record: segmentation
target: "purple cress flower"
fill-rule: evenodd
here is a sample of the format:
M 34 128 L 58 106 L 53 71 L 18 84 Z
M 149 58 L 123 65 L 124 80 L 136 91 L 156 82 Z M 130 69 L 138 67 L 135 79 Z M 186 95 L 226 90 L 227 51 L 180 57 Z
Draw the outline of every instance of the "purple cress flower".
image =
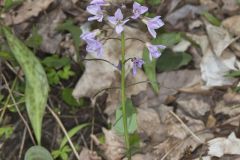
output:
M 123 20 L 123 15 L 120 9 L 116 9 L 118 10 L 115 12 L 114 16 L 109 16 L 108 18 L 109 22 L 115 26 L 115 31 L 116 29 L 117 34 L 122 34 L 120 33 L 124 30 L 123 26 L 127 21 L 128 23 L 129 19 Z
M 89 21 L 97 20 L 98 22 L 102 22 L 104 15 L 103 17 L 103 12 L 100 6 L 98 5 L 90 5 L 87 7 L 87 11 L 91 14 L 95 16 L 93 16 L 88 18 L 88 22 Z
M 152 37 L 156 38 L 157 33 L 156 33 L 155 29 L 158 29 L 164 25 L 164 23 L 161 19 L 160 20 L 161 16 L 157 16 L 153 18 L 151 18 L 143 19 L 143 21 L 147 26 L 148 30 L 152 36 Z
M 144 6 L 141 6 L 139 3 L 135 2 L 134 1 L 133 8 L 133 16 L 131 16 L 132 19 L 136 19 L 140 17 L 140 15 L 141 15 L 148 11 L 148 7 Z
M 152 57 L 157 58 L 161 56 L 161 51 L 160 53 L 159 49 L 165 49 L 166 47 L 167 46 L 159 45 L 152 45 L 152 44 L 147 42 L 146 45 L 146 46 L 149 51 L 149 58 L 152 62 Z
M 92 53 L 98 54 L 96 55 L 99 57 L 101 57 L 103 53 L 103 47 L 102 43 L 101 43 L 98 41 L 94 39 L 89 39 L 87 42 L 87 46 L 86 48 L 87 52 Z
M 138 58 L 134 58 L 132 59 L 133 65 L 132 72 L 134 77 L 135 76 L 137 72 L 137 68 L 141 68 L 144 63 L 144 61 L 142 59 Z
M 94 5 L 105 6 L 109 4 L 105 1 L 107 0 L 92 0 L 90 3 L 90 5 Z

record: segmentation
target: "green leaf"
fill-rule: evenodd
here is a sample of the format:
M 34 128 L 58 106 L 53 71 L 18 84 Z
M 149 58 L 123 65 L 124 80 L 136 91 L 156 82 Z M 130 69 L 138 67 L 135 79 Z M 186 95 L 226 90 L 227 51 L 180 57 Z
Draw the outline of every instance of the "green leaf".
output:
M 221 25 L 221 21 L 214 16 L 208 12 L 207 11 L 202 14 L 206 19 L 207 21 L 216 26 L 220 26 Z
M 173 52 L 169 49 L 166 49 L 162 54 L 160 58 L 157 61 L 157 67 L 158 71 L 169 71 L 178 69 L 183 66 L 188 64 L 192 59 L 192 56 L 184 52 L 176 52 L 178 53 Z
M 236 1 L 238 4 L 239 6 L 240 4 L 240 0 L 236 0 Z
M 15 58 L 22 68 L 26 78 L 25 99 L 26 106 L 29 118 L 31 122 L 33 130 L 39 145 L 41 143 L 41 139 L 42 121 L 45 109 L 48 96 L 49 87 L 46 74 L 40 62 L 39 61 L 29 49 L 15 36 L 6 28 L 3 28 L 3 31 L 8 42 L 10 48 Z
M 159 92 L 159 88 L 158 83 L 155 82 L 157 82 L 156 75 L 156 59 L 154 59 L 151 61 L 149 57 L 149 52 L 145 47 L 143 54 L 143 58 L 144 62 L 145 62 L 143 66 L 144 68 L 145 73 L 150 81 L 152 87 L 156 94 L 157 93 Z
M 6 51 L 0 51 L 0 58 L 11 61 L 15 61 L 15 59 L 12 54 Z
M 147 2 L 151 5 L 155 6 L 153 5 L 159 5 L 161 2 L 161 0 L 148 0 Z
M 24 0 L 4 0 L 4 4 L 3 4 L 5 12 L 6 11 L 14 7 L 16 7 L 16 6 L 21 4 Z
M 13 127 L 11 126 L 3 126 L 5 127 L 0 127 L 0 138 L 4 136 L 6 139 L 10 137 L 12 135 L 13 131 Z
M 182 38 L 181 33 L 173 32 L 169 33 L 164 33 L 156 37 L 156 38 L 153 42 L 153 44 L 159 44 L 164 45 L 168 47 L 174 46 L 176 44 L 180 42 Z
M 72 20 L 68 20 L 66 21 L 62 24 L 59 25 L 57 29 L 60 31 L 68 31 L 71 35 L 73 39 L 76 51 L 79 52 L 80 42 L 81 42 L 79 36 L 80 38 L 80 36 L 82 32 L 80 28 L 80 26 L 79 28 L 76 24 L 75 26 Z
M 126 102 L 126 107 L 127 121 L 128 129 L 128 133 L 132 134 L 136 131 L 137 127 L 137 121 L 136 110 L 133 105 L 131 100 L 129 99 L 127 99 Z M 120 134 L 124 134 L 123 119 L 121 107 L 119 107 L 116 112 L 116 122 L 114 126 L 115 130 Z
M 54 159 L 59 158 L 57 157 L 61 157 L 62 160 L 68 160 L 68 154 L 71 150 L 71 148 L 67 145 L 65 146 L 64 147 L 59 149 L 60 150 L 56 150 L 52 151 L 52 155 Z
M 132 152 L 137 151 L 140 147 L 141 138 L 140 137 L 137 133 L 133 133 L 135 134 L 132 134 L 129 136 L 130 146 Z
M 134 0 L 137 2 L 143 5 L 145 2 L 145 0 Z
M 74 76 L 76 74 L 72 71 L 71 70 L 71 66 L 69 65 L 65 66 L 63 66 L 65 67 L 61 70 L 57 72 L 60 78 L 65 79 L 66 80 L 70 78 L 70 76 Z
M 70 139 L 72 137 L 83 128 L 89 125 L 90 124 L 84 123 L 86 124 L 82 124 L 77 126 L 73 128 L 67 133 Z M 67 141 L 68 141 L 66 136 L 65 136 L 60 145 L 60 148 L 62 148 L 66 145 Z
M 65 103 L 66 103 L 71 106 L 76 106 L 74 107 L 78 106 L 82 106 L 84 103 L 84 99 L 80 99 L 80 102 L 77 101 L 72 95 L 73 89 L 69 88 L 64 88 L 62 91 L 61 97 Z
M 27 38 L 27 40 L 25 42 L 26 45 L 30 47 L 35 49 L 35 50 L 40 47 L 41 44 L 43 39 L 42 38 L 42 37 L 38 32 L 36 27 L 33 27 L 32 29 L 31 36 Z
M 240 77 L 240 71 L 233 71 L 224 76 L 228 77 L 232 77 L 237 78 L 235 77 Z
M 43 147 L 39 146 L 34 146 L 30 148 L 29 148 L 26 153 L 24 159 L 25 160 L 53 160 L 53 157 L 52 159 L 50 152 L 49 154 L 48 150 Z
M 66 57 L 62 57 L 60 58 L 59 56 L 55 55 L 47 57 L 43 60 L 42 59 L 42 63 L 45 67 L 46 66 L 50 68 L 53 68 L 58 69 L 63 67 L 67 65 L 70 65 L 70 59 Z

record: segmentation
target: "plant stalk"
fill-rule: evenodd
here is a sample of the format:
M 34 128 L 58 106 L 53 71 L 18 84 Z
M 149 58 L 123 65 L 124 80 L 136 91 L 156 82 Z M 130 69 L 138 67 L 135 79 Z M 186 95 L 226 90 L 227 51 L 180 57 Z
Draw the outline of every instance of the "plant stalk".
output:
M 121 34 L 121 103 L 123 119 L 124 133 L 125 142 L 127 153 L 128 160 L 131 160 L 131 152 L 130 147 L 129 136 L 127 122 L 126 104 L 125 90 L 126 86 L 125 88 L 125 36 L 123 31 Z

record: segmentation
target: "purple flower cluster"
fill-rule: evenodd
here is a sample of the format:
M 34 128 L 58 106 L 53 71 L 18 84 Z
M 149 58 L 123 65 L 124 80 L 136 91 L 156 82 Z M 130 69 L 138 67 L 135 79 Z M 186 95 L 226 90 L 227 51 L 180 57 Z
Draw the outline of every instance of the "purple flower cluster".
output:
M 121 34 L 124 30 L 124 26 L 130 19 L 136 20 L 140 18 L 142 22 L 146 24 L 149 32 L 152 37 L 156 38 L 157 34 L 155 30 L 161 28 L 164 24 L 165 23 L 161 20 L 161 16 L 157 16 L 153 18 L 150 18 L 142 16 L 142 15 L 148 11 L 148 7 L 144 6 L 141 6 L 139 3 L 135 2 L 133 3 L 132 16 L 125 18 L 124 17 L 122 13 L 121 9 L 118 8 L 114 14 L 114 16 L 109 16 L 104 14 L 104 12 L 102 8 L 105 6 L 109 6 L 111 4 L 106 1 L 108 0 L 92 0 L 87 8 L 87 10 L 92 16 L 88 18 L 88 21 L 92 21 L 97 20 L 95 21 L 101 22 L 106 18 L 111 25 L 114 26 L 115 30 L 117 34 Z M 97 33 L 98 35 L 99 30 L 82 34 L 81 39 L 85 41 L 87 45 L 86 49 L 87 51 L 88 52 L 97 54 L 97 56 L 101 56 L 103 53 L 103 45 L 96 39 Z M 160 49 L 165 49 L 165 46 L 161 45 L 152 45 L 152 44 L 148 42 L 144 44 L 147 48 L 149 52 L 149 57 L 151 61 L 153 56 L 153 58 L 158 58 L 161 54 Z M 133 61 L 133 75 L 136 75 L 137 68 L 141 68 L 144 63 L 145 62 L 141 59 L 137 58 L 133 58 L 132 63 Z

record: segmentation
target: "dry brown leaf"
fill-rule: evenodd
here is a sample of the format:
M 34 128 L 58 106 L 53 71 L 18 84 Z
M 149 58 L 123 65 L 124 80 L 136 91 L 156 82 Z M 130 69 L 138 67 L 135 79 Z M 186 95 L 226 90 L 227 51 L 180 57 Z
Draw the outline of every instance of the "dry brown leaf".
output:
M 95 94 L 104 89 L 111 87 L 114 81 L 118 81 L 121 79 L 115 79 L 116 75 L 119 70 L 115 67 L 106 62 L 100 61 L 85 61 L 85 68 L 86 68 L 84 73 L 78 82 L 73 92 L 74 97 L 77 98 L 86 96 L 91 98 L 95 96 Z M 106 60 L 112 63 L 116 66 L 118 65 L 121 55 L 120 54 L 121 49 L 120 48 L 120 41 L 114 40 L 108 40 L 104 45 L 104 53 L 101 58 Z M 134 40 L 128 40 L 126 44 L 126 59 L 136 57 L 142 57 L 142 53 L 144 46 L 141 42 Z M 137 38 L 146 41 L 146 35 L 140 31 L 129 27 L 125 27 L 126 34 L 126 38 Z M 126 75 L 131 74 L 130 72 L 132 67 L 132 62 L 128 61 L 126 64 Z M 93 56 L 95 55 L 88 54 L 85 59 L 97 58 Z M 116 33 L 111 36 L 112 30 L 107 34 L 111 37 L 117 37 Z M 131 90 L 133 90 L 132 86 L 133 87 L 139 87 L 139 85 L 131 86 Z M 136 89 L 133 93 L 136 94 Z
M 221 56 L 222 52 L 232 43 L 237 39 L 232 38 L 228 31 L 225 29 L 224 28 L 215 26 L 209 23 L 205 22 L 206 28 L 209 38 L 211 44 L 213 48 L 212 48 L 214 52 L 217 56 Z
M 201 78 L 200 71 L 198 70 L 179 70 L 181 71 L 177 71 L 165 72 L 157 76 L 157 80 L 161 87 L 160 91 L 158 95 L 155 95 L 153 91 L 152 90 L 148 90 L 148 98 L 149 96 L 148 102 L 149 106 L 157 106 L 160 104 L 164 103 L 168 96 L 169 96 L 173 95 L 177 93 L 179 89 L 184 88 L 190 87 L 201 82 Z
M 226 19 L 222 22 L 222 25 L 232 33 L 238 36 L 240 36 L 240 15 L 236 15 L 231 17 L 230 17 Z
M 233 132 L 227 137 L 229 138 L 216 138 L 209 141 L 208 142 L 209 148 L 208 155 L 212 156 L 221 157 L 225 154 L 235 154 L 240 155 L 240 139 L 236 137 L 235 133 Z
M 175 26 L 178 22 L 180 20 L 184 18 L 189 15 L 192 15 L 193 18 L 196 14 L 201 14 L 204 10 L 205 9 L 201 6 L 195 6 L 187 4 L 187 5 L 184 6 L 168 15 L 166 15 L 168 16 L 164 19 L 172 25 Z
M 103 132 L 105 137 L 105 143 L 103 145 L 104 153 L 108 160 L 121 160 L 125 155 L 125 146 L 123 138 L 118 135 L 112 130 L 108 130 L 103 128 Z
M 205 8 L 206 6 L 208 10 L 212 10 L 217 8 L 218 6 L 219 5 L 215 2 L 211 0 L 200 0 L 201 6 L 202 4 Z
M 194 94 L 180 94 L 176 102 L 178 104 L 178 108 L 180 108 L 183 112 L 192 117 L 199 119 L 203 116 L 208 112 L 209 112 L 211 107 L 210 105 L 210 101 L 209 96 L 206 96 Z
M 126 85 L 126 96 L 127 98 L 131 98 L 131 96 L 136 95 L 141 92 L 146 91 L 147 87 L 147 83 L 142 83 L 136 84 L 139 82 L 143 82 L 147 80 L 147 78 L 143 71 L 142 70 L 138 70 L 138 72 L 135 77 L 131 74 L 128 75 L 126 79 L 127 84 Z M 106 108 L 104 111 L 110 118 L 113 123 L 114 121 L 114 114 L 116 110 L 120 105 L 120 90 L 119 88 L 117 89 L 112 89 L 107 92 L 108 94 L 108 96 L 106 104 Z M 119 74 L 115 74 L 115 75 L 113 78 L 112 84 L 110 87 L 120 86 L 120 76 Z M 146 95 L 145 94 L 140 98 L 146 99 Z M 145 105 L 147 105 L 146 102 Z M 143 108 L 143 105 L 142 106 Z
M 200 144 L 200 143 L 195 141 L 190 135 L 189 137 L 188 137 L 184 139 L 180 139 L 172 137 L 171 137 L 167 139 L 162 143 L 154 147 L 154 154 L 155 154 L 162 158 L 165 156 L 164 158 L 170 160 L 177 160 L 181 159 L 185 152 L 187 148 L 191 147 L 191 150 L 193 150 L 197 148 Z M 205 141 L 206 140 L 213 138 L 213 134 L 208 132 L 204 132 L 197 135 L 197 136 Z
M 19 9 L 13 13 L 6 14 L 6 16 L 4 20 L 7 25 L 9 25 L 18 24 L 23 22 L 27 20 L 32 17 L 37 17 L 39 14 L 41 12 L 48 8 L 48 6 L 55 0 L 35 0 L 33 1 L 25 1 Z
M 82 160 L 80 159 L 89 160 L 102 160 L 102 158 L 98 156 L 96 152 L 88 150 L 87 148 L 83 148 L 81 151 L 80 156 L 79 154 L 79 159 Z
M 45 52 L 54 54 L 58 51 L 59 51 L 61 40 L 62 42 L 63 36 L 56 31 L 56 29 L 60 23 L 64 21 L 66 18 L 66 16 L 60 7 L 50 12 L 47 16 L 45 15 L 44 15 L 40 18 L 40 22 L 37 26 L 39 29 L 38 33 L 42 36 L 42 42 L 40 48 L 41 50 Z
M 228 12 L 232 12 L 236 11 L 240 8 L 239 5 L 238 5 L 236 0 L 222 0 L 223 4 L 224 4 L 222 8 L 224 11 Z

